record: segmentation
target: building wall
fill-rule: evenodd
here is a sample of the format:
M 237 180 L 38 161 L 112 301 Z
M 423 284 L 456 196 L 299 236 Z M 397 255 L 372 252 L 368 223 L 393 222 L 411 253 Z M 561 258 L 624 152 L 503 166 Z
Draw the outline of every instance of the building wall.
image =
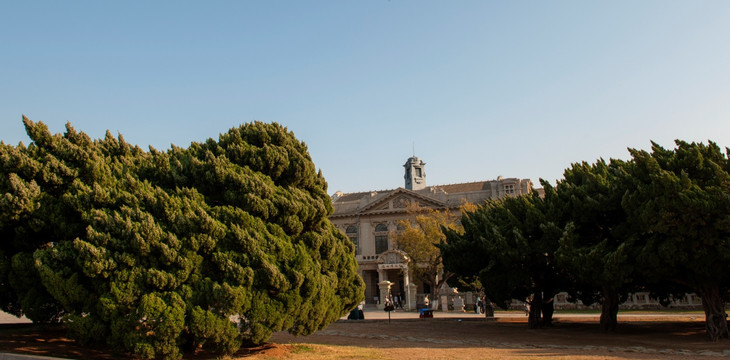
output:
M 363 277 L 366 285 L 366 300 L 369 304 L 378 293 L 377 285 L 383 275 L 383 271 L 378 272 L 377 260 L 379 255 L 376 251 L 375 230 L 377 224 L 383 223 L 387 225 L 387 234 L 397 230 L 397 221 L 408 218 L 407 208 L 398 200 L 407 197 L 423 205 L 454 212 L 458 215 L 460 206 L 465 202 L 480 204 L 489 199 L 495 199 L 505 196 L 515 196 L 527 193 L 532 190 L 532 183 L 526 179 L 508 178 L 499 180 L 428 187 L 420 190 L 406 190 L 402 188 L 392 190 L 345 194 L 338 192 L 332 196 L 335 213 L 329 218 L 344 234 L 348 226 L 357 226 L 358 233 L 359 252 L 356 256 L 359 274 Z M 410 281 L 416 284 L 419 292 L 423 292 L 423 286 L 411 277 Z M 388 251 L 394 248 L 393 240 L 388 236 Z

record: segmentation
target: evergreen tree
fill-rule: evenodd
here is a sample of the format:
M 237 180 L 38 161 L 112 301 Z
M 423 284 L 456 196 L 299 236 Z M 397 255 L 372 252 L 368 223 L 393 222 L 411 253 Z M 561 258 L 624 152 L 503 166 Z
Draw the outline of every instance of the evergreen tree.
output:
M 619 160 L 613 160 L 608 164 L 602 159 L 591 165 L 585 162 L 574 164 L 564 172 L 564 179 L 559 181 L 555 189 L 560 201 L 564 217 L 563 223 L 567 225 L 557 253 L 558 262 L 570 271 L 584 286 L 580 299 L 586 304 L 593 302 L 594 293 L 599 295 L 602 308 L 600 323 L 603 330 L 615 330 L 620 302 L 625 301 L 630 290 L 635 290 L 637 283 L 631 250 L 626 241 L 628 236 L 625 212 L 620 203 L 626 190 L 625 181 L 625 163 Z
M 668 150 L 652 142 L 652 152 L 630 150 L 633 160 L 627 169 L 631 180 L 630 186 L 622 202 L 632 225 L 632 246 L 637 249 L 636 264 L 650 283 L 664 284 L 667 280 L 688 288 L 693 288 L 701 296 L 706 318 L 706 327 L 711 340 L 728 337 L 727 316 L 725 312 L 725 300 L 728 294 L 730 266 L 730 164 L 727 157 L 716 144 L 689 143 L 677 140 L 675 150 Z
M 105 341 L 117 349 L 132 352 L 146 358 L 180 358 L 180 350 L 201 347 L 220 353 L 231 353 L 246 343 L 262 343 L 275 331 L 286 330 L 296 335 L 311 333 L 336 320 L 362 300 L 364 287 L 356 271 L 353 245 L 326 219 L 333 212 L 322 173 L 317 173 L 305 147 L 291 132 L 276 124 L 253 123 L 232 129 L 215 140 L 192 144 L 186 149 L 173 146 L 168 152 L 144 151 L 108 134 L 103 140 L 94 140 L 68 126 L 65 135 L 51 135 L 45 125 L 23 119 L 33 144 L 27 148 L 2 145 L 2 215 L 0 228 L 3 238 L 0 286 L 14 290 L 3 294 L 3 308 L 19 314 L 34 309 L 55 309 L 54 317 L 62 316 L 67 327 L 79 341 Z M 33 284 L 18 284 L 18 268 L 39 279 L 37 288 L 48 293 L 43 305 L 26 306 L 22 298 L 33 289 Z
M 463 234 L 450 230 L 445 230 L 447 241 L 439 245 L 443 254 L 445 268 L 462 276 L 478 275 L 488 297 L 502 308 L 508 308 L 513 298 L 531 303 L 528 325 L 532 328 L 551 325 L 553 304 L 552 300 L 555 294 L 565 287 L 564 283 L 568 278 L 562 269 L 557 266 L 554 256 L 561 233 L 560 228 L 548 220 L 549 209 L 545 201 L 534 191 L 533 193 L 517 197 L 507 197 L 500 200 L 490 201 L 471 212 L 467 212 L 462 216 Z

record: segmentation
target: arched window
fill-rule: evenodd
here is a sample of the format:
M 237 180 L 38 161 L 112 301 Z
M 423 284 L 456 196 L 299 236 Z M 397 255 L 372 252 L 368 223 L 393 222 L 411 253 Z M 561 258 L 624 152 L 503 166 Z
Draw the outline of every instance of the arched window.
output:
M 382 223 L 375 226 L 375 246 L 376 254 L 380 254 L 388 250 L 388 228 L 387 224 Z
M 355 226 L 348 226 L 346 229 L 346 234 L 350 240 L 354 245 L 356 249 L 356 255 L 360 255 L 361 253 L 359 245 L 358 232 L 358 228 Z

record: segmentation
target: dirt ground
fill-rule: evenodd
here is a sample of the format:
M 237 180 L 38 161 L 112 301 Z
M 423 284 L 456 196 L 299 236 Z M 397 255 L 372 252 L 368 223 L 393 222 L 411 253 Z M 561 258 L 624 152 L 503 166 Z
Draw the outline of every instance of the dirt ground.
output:
M 415 359 L 524 359 L 537 358 L 564 359 L 685 359 L 730 357 L 730 341 L 709 342 L 705 334 L 703 321 L 695 316 L 663 318 L 635 316 L 622 321 L 616 333 L 603 333 L 593 317 L 574 317 L 558 319 L 552 328 L 528 330 L 525 318 L 503 318 L 489 321 L 472 319 L 459 321 L 455 319 L 410 320 L 358 322 L 354 321 L 340 321 L 311 336 L 298 338 L 284 333 L 277 333 L 272 339 L 273 343 L 294 345 L 299 344 L 351 346 L 374 349 L 372 358 Z M 270 355 L 260 354 L 261 358 L 294 358 L 289 354 L 279 357 L 278 350 Z M 310 351 L 311 358 L 318 358 Z M 300 358 L 308 358 L 305 352 Z
M 619 329 L 613 333 L 603 333 L 599 328 L 595 316 L 557 316 L 553 328 L 528 330 L 525 317 L 500 317 L 490 320 L 472 318 L 394 319 L 390 321 L 383 319 L 356 321 L 341 320 L 310 336 L 295 337 L 285 333 L 275 333 L 269 344 L 253 349 L 242 350 L 228 359 L 408 359 L 528 359 L 536 358 L 565 359 L 709 359 L 730 356 L 730 339 L 710 343 L 704 332 L 704 316 L 690 315 L 620 317 Z M 66 338 L 62 329 L 37 327 L 27 324 L 1 324 L 0 329 L 0 351 L 80 359 L 113 359 L 126 357 L 112 354 L 107 349 L 96 347 L 82 347 Z M 185 358 L 220 358 L 199 353 Z

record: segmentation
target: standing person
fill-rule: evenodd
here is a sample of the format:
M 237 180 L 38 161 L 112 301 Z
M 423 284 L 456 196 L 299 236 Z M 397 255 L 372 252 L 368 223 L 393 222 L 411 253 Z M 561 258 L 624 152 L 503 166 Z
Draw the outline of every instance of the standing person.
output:
M 394 310 L 393 301 L 392 303 L 391 297 L 386 297 L 386 299 L 384 303 L 384 311 L 389 312 Z
M 485 295 L 483 299 L 482 298 L 481 308 L 480 310 L 488 317 L 494 317 L 494 310 L 488 297 Z
M 398 304 L 400 300 L 399 295 L 395 295 L 394 297 L 393 295 L 393 304 L 396 309 L 398 308 Z
M 402 302 L 403 302 L 403 298 L 402 293 L 399 292 L 398 295 L 397 307 L 401 309 L 403 309 Z
M 478 314 L 480 313 L 481 303 L 482 300 L 481 299 L 479 296 L 477 296 L 475 306 L 475 313 Z
M 365 303 L 365 300 L 364 300 L 358 305 L 357 310 L 358 308 L 358 316 L 359 320 L 364 320 L 364 313 L 363 311 Z
M 430 306 L 430 301 L 428 297 L 428 294 L 426 294 L 424 298 L 424 304 L 425 308 L 430 309 L 429 304 Z

